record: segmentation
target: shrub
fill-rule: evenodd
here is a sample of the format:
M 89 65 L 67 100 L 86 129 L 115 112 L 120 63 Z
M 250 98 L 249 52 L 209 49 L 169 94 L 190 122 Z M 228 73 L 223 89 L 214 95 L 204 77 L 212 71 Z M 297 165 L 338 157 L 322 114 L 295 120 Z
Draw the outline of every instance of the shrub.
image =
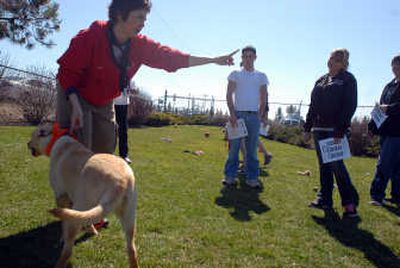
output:
M 272 140 L 275 140 L 281 142 L 299 146 L 301 147 L 310 148 L 311 144 L 304 141 L 302 128 L 298 126 L 290 126 L 282 125 L 276 122 L 270 122 L 269 136 L 268 138 Z
M 21 107 L 23 116 L 29 123 L 36 125 L 44 121 L 48 120 L 50 115 L 54 113 L 55 107 L 56 92 L 55 87 L 53 81 L 46 81 L 38 80 L 34 83 L 26 84 L 26 90 L 22 92 L 20 96 L 19 103 Z
M 192 125 L 207 125 L 208 117 L 209 119 L 208 115 L 204 114 L 197 114 L 195 115 L 187 116 L 185 117 L 186 121 L 187 124 Z
M 372 137 L 368 134 L 368 126 L 369 118 L 365 117 L 361 119 L 355 118 L 352 122 L 351 128 L 350 145 L 352 154 L 358 156 L 364 155 L 368 156 L 372 156 L 374 157 L 378 155 L 380 146 L 379 145 L 379 137 L 376 136 Z
M 154 107 L 151 100 L 144 95 L 140 94 L 130 97 L 130 103 L 128 107 L 128 124 L 131 126 L 136 126 L 145 124 L 147 122 L 148 118 L 153 111 Z
M 170 113 L 156 112 L 149 115 L 145 124 L 149 126 L 159 127 L 164 126 L 175 124 L 182 124 L 183 122 L 182 118 L 181 117 Z
M 224 115 L 215 115 L 213 116 L 208 118 L 206 122 L 207 122 L 207 125 L 217 126 L 221 127 L 225 125 L 229 118 L 228 116 Z

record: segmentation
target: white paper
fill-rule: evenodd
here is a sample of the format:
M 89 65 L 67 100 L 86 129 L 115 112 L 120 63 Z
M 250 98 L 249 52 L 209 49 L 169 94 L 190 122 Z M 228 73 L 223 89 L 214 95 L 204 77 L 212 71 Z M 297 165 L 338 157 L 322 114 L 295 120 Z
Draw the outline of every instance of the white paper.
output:
M 268 132 L 270 127 L 269 125 L 264 125 L 266 124 L 262 123 L 260 125 L 259 135 L 266 137 L 268 136 Z
M 228 139 L 231 140 L 239 138 L 246 137 L 248 134 L 247 129 L 245 123 L 243 119 L 238 119 L 237 122 L 237 127 L 233 128 L 231 124 L 229 121 L 226 125 L 226 129 L 228 134 Z
M 351 157 L 350 149 L 348 141 L 346 137 L 345 137 L 338 143 L 334 143 L 334 139 L 330 138 L 319 141 L 319 144 L 321 153 L 322 161 L 324 164 L 339 160 L 345 159 Z
M 388 117 L 382 110 L 379 106 L 379 104 L 376 104 L 374 108 L 371 113 L 371 116 L 375 123 L 378 129 L 380 128 L 383 123 L 387 118 Z

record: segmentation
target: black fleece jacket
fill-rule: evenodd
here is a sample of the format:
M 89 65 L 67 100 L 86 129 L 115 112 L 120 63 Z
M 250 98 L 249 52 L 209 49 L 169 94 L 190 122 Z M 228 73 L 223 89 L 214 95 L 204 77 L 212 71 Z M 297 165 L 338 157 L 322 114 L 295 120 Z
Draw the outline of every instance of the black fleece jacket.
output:
M 357 82 L 354 76 L 350 72 L 343 70 L 333 77 L 331 77 L 327 74 L 317 80 L 311 95 L 311 101 L 304 128 L 305 132 L 310 132 L 312 127 L 334 128 L 334 137 L 343 138 L 346 130 L 351 124 L 351 120 L 355 112 L 357 105 Z
M 400 82 L 393 80 L 386 85 L 381 95 L 380 104 L 384 104 L 388 105 L 388 108 L 386 114 L 388 117 L 383 123 L 378 130 L 375 123 L 372 119 L 369 123 L 368 128 L 372 133 L 382 136 L 400 137 Z

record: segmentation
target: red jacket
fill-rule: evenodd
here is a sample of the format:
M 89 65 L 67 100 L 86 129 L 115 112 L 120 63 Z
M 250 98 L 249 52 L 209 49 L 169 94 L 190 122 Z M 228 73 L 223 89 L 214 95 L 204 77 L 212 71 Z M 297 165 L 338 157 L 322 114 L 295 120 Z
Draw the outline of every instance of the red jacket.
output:
M 79 95 L 92 104 L 98 106 L 107 104 L 120 94 L 119 82 L 120 72 L 116 64 L 114 63 L 107 31 L 108 22 L 104 21 L 95 21 L 89 28 L 81 30 L 71 41 L 70 45 L 66 52 L 58 59 L 59 68 L 57 78 L 61 86 L 64 90 L 74 87 L 79 90 Z M 133 77 L 142 64 L 155 68 L 163 69 L 170 72 L 173 72 L 180 68 L 188 67 L 189 59 L 189 55 L 169 47 L 163 45 L 143 35 L 140 34 L 132 38 L 130 53 L 130 63 L 127 72 L 129 80 Z

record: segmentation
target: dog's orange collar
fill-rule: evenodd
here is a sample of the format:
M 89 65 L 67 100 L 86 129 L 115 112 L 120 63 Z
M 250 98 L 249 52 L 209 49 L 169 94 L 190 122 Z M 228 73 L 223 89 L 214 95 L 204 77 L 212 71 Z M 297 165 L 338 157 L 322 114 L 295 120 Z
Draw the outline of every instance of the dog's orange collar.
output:
M 46 155 L 49 156 L 50 156 L 51 151 L 56 141 L 63 136 L 69 134 L 69 130 L 64 128 L 65 129 L 60 128 L 60 126 L 58 122 L 54 122 L 56 123 L 53 123 L 52 136 L 50 141 L 47 145 L 45 151 Z M 75 139 L 77 139 L 75 135 L 73 134 L 71 134 L 71 138 L 72 137 Z

